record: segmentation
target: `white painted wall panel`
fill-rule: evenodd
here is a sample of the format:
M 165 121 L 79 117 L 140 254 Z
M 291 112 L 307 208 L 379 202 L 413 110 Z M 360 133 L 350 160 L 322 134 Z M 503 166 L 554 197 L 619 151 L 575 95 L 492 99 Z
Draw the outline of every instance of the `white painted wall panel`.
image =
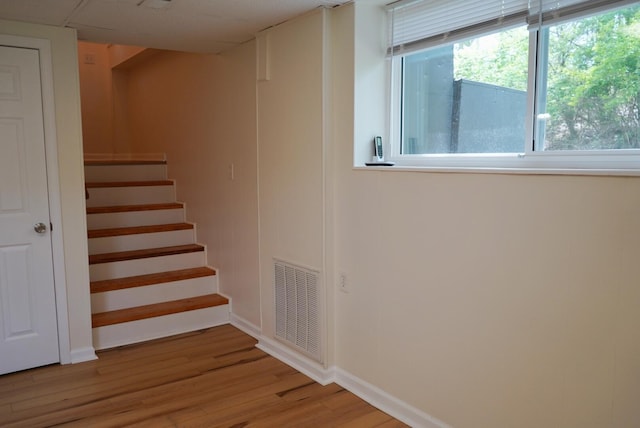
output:
M 269 80 L 258 81 L 258 154 L 260 221 L 260 249 L 263 333 L 273 338 L 274 312 L 273 257 L 323 272 L 324 232 L 323 178 L 324 158 L 324 94 L 325 88 L 324 62 L 325 12 L 320 10 L 299 19 L 283 24 L 258 35 L 268 41 L 258 45 L 267 50 L 257 54 L 267 56 Z
M 198 225 L 198 240 L 207 246 L 208 264 L 219 269 L 220 291 L 233 299 L 233 313 L 259 328 L 261 323 L 258 260 L 258 227 L 256 113 L 256 59 L 255 42 L 251 41 L 219 55 L 200 55 L 172 52 L 161 52 L 127 69 L 127 95 L 132 148 L 135 153 L 149 153 L 166 152 L 168 161 L 168 177 L 175 179 L 178 200 L 186 202 L 186 220 Z
M 465 428 L 562 426 L 591 428 L 640 425 L 640 414 L 635 403 L 640 401 L 640 343 L 636 329 L 640 322 L 640 267 L 636 261 L 640 250 L 640 178 L 628 177 L 515 176 L 503 174 L 427 173 L 354 170 L 347 155 L 354 149 L 352 126 L 357 137 L 377 127 L 377 121 L 365 118 L 365 111 L 377 113 L 365 104 L 383 93 L 385 81 L 370 64 L 374 43 L 370 14 L 384 13 L 363 1 L 340 10 L 353 14 L 353 24 L 342 27 L 341 45 L 355 36 L 354 54 L 341 56 L 340 90 L 335 93 L 334 107 L 356 103 L 352 112 L 342 107 L 336 116 L 336 257 L 338 268 L 349 276 L 350 293 L 336 292 L 336 365 L 450 425 Z

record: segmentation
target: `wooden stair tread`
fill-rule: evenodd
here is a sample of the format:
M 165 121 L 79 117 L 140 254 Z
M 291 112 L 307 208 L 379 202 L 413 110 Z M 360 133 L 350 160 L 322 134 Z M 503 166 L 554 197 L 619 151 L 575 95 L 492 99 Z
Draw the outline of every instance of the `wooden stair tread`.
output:
M 114 206 L 92 207 L 87 207 L 87 214 L 117 213 L 122 212 L 149 211 L 156 210 L 183 209 L 183 203 L 173 202 L 171 203 L 150 204 L 130 205 Z
M 136 250 L 89 255 L 89 264 L 95 264 L 131 260 L 179 254 L 204 251 L 204 247 L 197 244 L 189 244 L 184 245 Z
M 142 275 L 129 277 L 105 280 L 91 282 L 91 293 L 97 293 L 150 285 L 177 281 L 216 275 L 216 271 L 208 267 L 193 268 Z
M 122 187 L 131 187 L 154 186 L 165 186 L 174 184 L 172 180 L 147 180 L 145 181 L 133 181 L 111 182 L 91 182 L 85 183 L 85 188 L 99 188 Z
M 88 239 L 95 238 L 108 237 L 128 235 L 153 233 L 183 230 L 189 230 L 194 228 L 193 224 L 185 223 L 174 223 L 170 224 L 149 225 L 141 226 L 98 229 L 88 230 Z
M 133 321 L 183 312 L 228 304 L 228 299 L 217 294 L 201 296 L 142 306 L 106 312 L 98 313 L 92 315 L 92 324 L 93 328 Z
M 110 160 L 100 160 L 96 159 L 94 160 L 85 160 L 84 163 L 85 166 L 102 166 L 125 165 L 166 165 L 166 160 L 138 160 L 132 159 Z

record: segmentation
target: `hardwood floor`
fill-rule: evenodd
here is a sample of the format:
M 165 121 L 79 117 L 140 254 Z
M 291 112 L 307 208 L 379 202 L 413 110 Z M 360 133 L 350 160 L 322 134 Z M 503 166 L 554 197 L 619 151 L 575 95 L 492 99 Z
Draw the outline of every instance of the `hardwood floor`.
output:
M 406 426 L 335 384 L 322 387 L 307 377 L 256 348 L 254 339 L 229 325 L 99 352 L 99 360 L 72 365 L 56 365 L 0 376 L 0 427 L 45 427 L 54 426 L 77 427 L 242 427 L 400 427 Z

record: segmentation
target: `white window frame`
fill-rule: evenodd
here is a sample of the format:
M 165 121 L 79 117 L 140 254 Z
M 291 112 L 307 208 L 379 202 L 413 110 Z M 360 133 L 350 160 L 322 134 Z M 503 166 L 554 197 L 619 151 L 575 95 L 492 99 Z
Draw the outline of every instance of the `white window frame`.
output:
M 402 116 L 402 61 L 404 57 L 420 51 L 412 52 L 391 57 L 388 62 L 390 80 L 389 89 L 389 133 L 384 151 L 390 155 L 386 158 L 399 167 L 412 167 L 446 170 L 489 170 L 559 172 L 578 173 L 603 173 L 640 175 L 640 149 L 594 150 L 553 150 L 545 151 L 535 150 L 534 141 L 536 110 L 536 87 L 539 73 L 544 64 L 537 64 L 540 33 L 544 27 L 559 24 L 557 20 L 536 28 L 530 28 L 529 37 L 529 59 L 527 97 L 527 106 L 524 141 L 524 151 L 520 153 L 471 153 L 449 154 L 401 154 Z M 598 8 L 582 14 L 565 17 L 562 21 L 575 20 L 623 7 L 628 7 L 635 2 L 626 2 L 617 6 L 606 8 Z M 446 46 L 445 42 L 435 47 Z

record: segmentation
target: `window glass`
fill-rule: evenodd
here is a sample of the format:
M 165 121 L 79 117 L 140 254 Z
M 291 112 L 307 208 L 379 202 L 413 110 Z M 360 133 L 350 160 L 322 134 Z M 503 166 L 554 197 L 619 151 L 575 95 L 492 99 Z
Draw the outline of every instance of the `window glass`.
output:
M 544 28 L 540 33 L 540 44 L 537 103 L 536 150 L 566 150 L 640 149 L 640 5 L 628 7 Z
M 402 109 L 402 154 L 483 153 L 519 153 L 524 152 L 527 103 L 528 49 L 529 32 L 525 25 L 515 28 L 442 46 L 405 56 L 403 60 Z
M 508 13 L 480 1 L 447 0 L 417 0 L 390 4 L 391 36 L 389 43 L 391 93 L 389 153 L 396 165 L 465 168 L 515 168 L 559 170 L 617 170 L 640 171 L 640 1 L 620 0 L 508 0 Z M 462 10 L 469 19 L 458 21 Z M 484 11 L 478 19 L 474 19 L 476 11 Z

